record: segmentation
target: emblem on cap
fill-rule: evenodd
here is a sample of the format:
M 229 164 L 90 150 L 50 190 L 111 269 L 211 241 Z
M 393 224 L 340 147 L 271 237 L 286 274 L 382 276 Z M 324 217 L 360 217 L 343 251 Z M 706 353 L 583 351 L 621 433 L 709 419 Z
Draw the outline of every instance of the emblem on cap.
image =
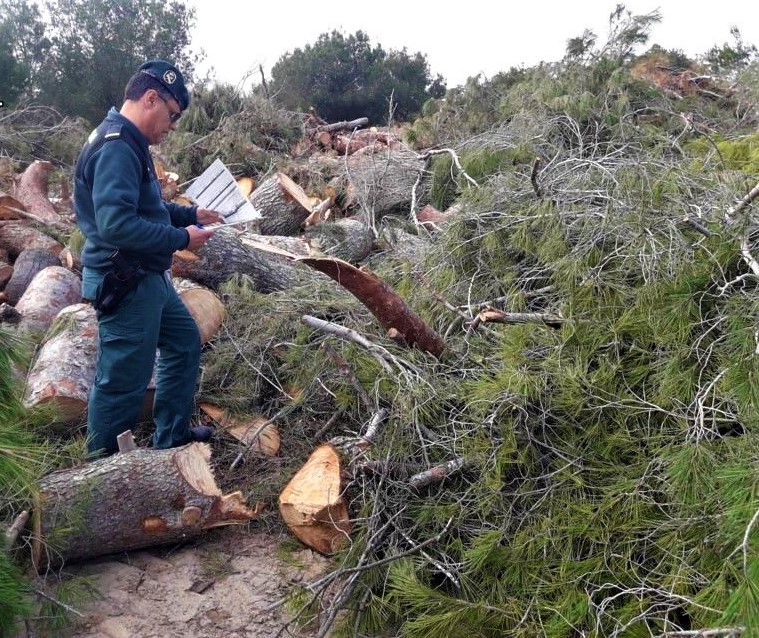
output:
M 170 85 L 174 83 L 176 81 L 177 77 L 175 72 L 171 70 L 167 70 L 163 75 L 163 79 L 166 83 Z

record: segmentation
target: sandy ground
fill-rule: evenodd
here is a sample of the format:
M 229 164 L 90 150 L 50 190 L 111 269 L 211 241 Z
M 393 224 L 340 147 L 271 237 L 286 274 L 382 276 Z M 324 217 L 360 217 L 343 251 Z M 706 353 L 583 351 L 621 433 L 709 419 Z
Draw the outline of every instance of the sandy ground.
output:
M 308 549 L 284 552 L 277 551 L 284 538 L 246 527 L 228 527 L 214 530 L 193 545 L 150 549 L 84 562 L 66 567 L 67 575 L 88 577 L 101 597 L 75 606 L 83 616 L 61 638 L 271 638 L 277 636 L 307 636 L 311 634 L 286 627 L 291 616 L 281 601 L 292 587 L 315 579 L 328 568 L 328 560 Z

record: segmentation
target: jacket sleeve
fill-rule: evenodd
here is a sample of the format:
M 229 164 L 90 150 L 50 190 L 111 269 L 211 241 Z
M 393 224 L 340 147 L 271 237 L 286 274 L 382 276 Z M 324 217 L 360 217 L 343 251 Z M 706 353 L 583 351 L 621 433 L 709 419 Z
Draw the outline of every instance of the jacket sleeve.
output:
M 134 252 L 159 253 L 169 253 L 185 248 L 190 240 L 186 229 L 172 227 L 169 211 L 165 212 L 164 219 L 149 219 L 137 213 L 142 185 L 142 169 L 139 160 L 126 142 L 115 140 L 107 143 L 89 163 L 92 171 L 92 195 L 98 232 L 101 238 L 114 246 Z M 160 193 L 156 192 L 156 198 L 160 201 Z M 151 184 L 153 188 L 158 188 L 157 184 Z
M 173 227 L 184 227 L 198 223 L 197 222 L 197 206 L 186 206 L 180 205 L 174 202 L 165 202 L 165 205 L 169 213 Z

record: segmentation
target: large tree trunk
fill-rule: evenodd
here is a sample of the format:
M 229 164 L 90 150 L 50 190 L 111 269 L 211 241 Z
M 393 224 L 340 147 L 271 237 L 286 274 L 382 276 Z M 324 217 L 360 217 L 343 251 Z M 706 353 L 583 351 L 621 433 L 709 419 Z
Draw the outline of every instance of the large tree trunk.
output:
M 16 309 L 21 315 L 19 330 L 29 333 L 44 333 L 49 327 L 55 317 L 63 308 L 81 302 L 81 282 L 79 276 L 71 271 L 61 266 L 49 266 L 36 274 L 16 304 Z
M 299 282 L 305 281 L 304 275 L 285 259 L 272 254 L 246 247 L 234 234 L 230 229 L 220 229 L 196 253 L 188 251 L 179 251 L 173 255 L 172 274 L 177 277 L 190 279 L 215 290 L 223 283 L 237 274 L 248 275 L 254 282 L 257 291 L 265 293 L 288 289 Z
M 139 449 L 114 455 L 82 466 L 53 473 L 42 479 L 35 509 L 33 560 L 38 571 L 63 564 L 113 553 L 170 543 L 185 542 L 200 535 L 209 528 L 233 524 L 245 524 L 258 514 L 246 506 L 244 497 L 239 491 L 224 496 L 216 485 L 209 462 L 211 453 L 207 444 L 193 443 L 183 447 L 165 450 Z
M 78 303 L 67 307 L 60 311 L 53 323 L 52 335 L 41 346 L 28 374 L 24 402 L 27 407 L 50 405 L 55 406 L 57 422 L 68 424 L 78 423 L 86 412 L 90 390 L 94 381 L 98 338 L 98 326 L 95 312 L 90 304 Z

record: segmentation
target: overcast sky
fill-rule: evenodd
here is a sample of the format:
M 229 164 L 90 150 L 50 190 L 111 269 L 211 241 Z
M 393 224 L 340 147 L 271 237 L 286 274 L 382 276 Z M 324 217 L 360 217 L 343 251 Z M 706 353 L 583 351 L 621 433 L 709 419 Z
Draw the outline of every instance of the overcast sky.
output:
M 433 75 L 442 74 L 449 87 L 463 84 L 468 77 L 481 73 L 488 78 L 508 68 L 561 60 L 568 39 L 581 35 L 585 29 L 594 30 L 600 44 L 606 41 L 609 27 L 608 18 L 617 3 L 598 0 L 531 0 L 516 3 L 474 0 L 453 3 L 388 0 L 373 2 L 334 0 L 267 2 L 241 2 L 237 0 L 187 0 L 187 5 L 195 7 L 197 21 L 191 46 L 206 51 L 206 60 L 198 70 L 201 76 L 213 66 L 216 79 L 236 85 L 252 72 L 254 84 L 260 82 L 259 65 L 267 75 L 281 55 L 315 42 L 322 33 L 338 30 L 347 35 L 362 29 L 374 45 L 381 45 L 385 51 L 407 49 L 410 54 L 420 52 L 426 55 Z M 658 2 L 631 0 L 623 4 L 634 14 L 641 15 L 659 9 L 663 21 L 652 29 L 649 43 L 680 50 L 692 57 L 704 53 L 714 45 L 733 44 L 730 28 L 737 25 L 745 43 L 759 46 L 759 4 L 752 0 L 718 0 L 705 6 L 692 0 L 662 0 Z

